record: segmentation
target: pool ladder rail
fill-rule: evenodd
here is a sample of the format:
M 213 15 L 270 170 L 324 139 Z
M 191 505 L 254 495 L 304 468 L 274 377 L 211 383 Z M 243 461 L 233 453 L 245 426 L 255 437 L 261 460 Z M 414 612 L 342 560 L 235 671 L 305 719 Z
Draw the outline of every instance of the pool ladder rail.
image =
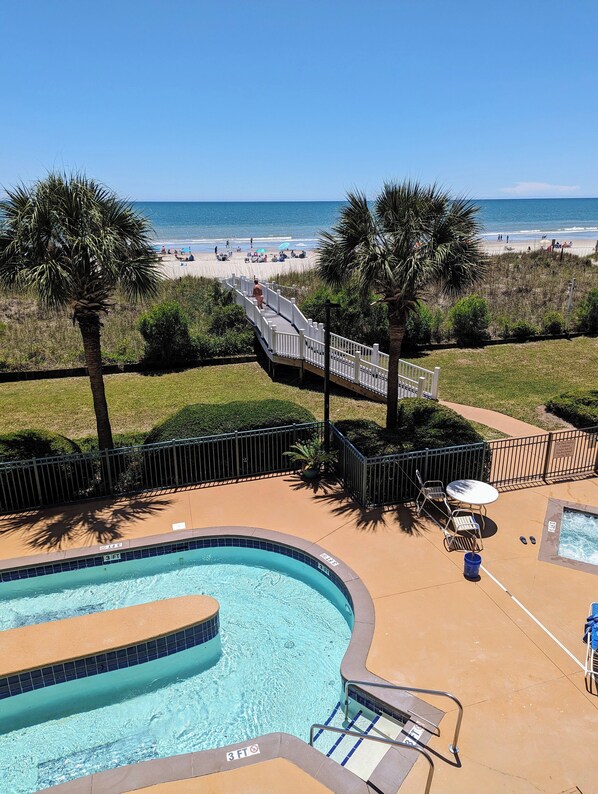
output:
M 449 746 L 449 750 L 454 756 L 459 753 L 458 742 L 463 716 L 463 706 L 459 699 L 451 693 L 445 691 L 432 689 L 397 685 L 391 683 L 356 680 L 351 679 L 344 682 L 344 710 L 345 722 L 349 721 L 348 713 L 349 707 L 349 690 L 350 686 L 387 689 L 414 693 L 427 694 L 448 698 L 458 706 L 458 713 L 452 742 Z M 326 731 L 367 741 L 414 750 L 425 758 L 429 767 L 424 794 L 429 794 L 434 774 L 434 763 L 428 752 L 414 744 L 406 742 L 351 730 L 353 723 L 349 723 L 349 728 L 340 728 L 325 724 L 313 724 L 310 729 L 310 746 L 314 746 L 316 735 L 320 736 L 322 732 Z M 426 718 L 413 712 L 406 715 L 410 721 L 436 736 L 440 736 L 440 730 L 438 726 Z M 421 724 L 423 721 L 427 726 Z

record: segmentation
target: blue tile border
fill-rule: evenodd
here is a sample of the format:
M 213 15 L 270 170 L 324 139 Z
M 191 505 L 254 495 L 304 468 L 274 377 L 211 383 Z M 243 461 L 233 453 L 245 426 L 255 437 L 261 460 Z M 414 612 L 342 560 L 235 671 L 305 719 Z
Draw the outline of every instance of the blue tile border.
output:
M 76 659 L 69 661 L 0 678 L 0 700 L 49 686 L 120 669 L 131 667 L 171 655 L 205 643 L 217 636 L 219 629 L 219 613 L 203 622 L 185 629 L 158 637 L 139 644 Z
M 102 567 L 137 560 L 204 548 L 229 547 L 252 548 L 284 555 L 299 561 L 317 570 L 336 585 L 353 609 L 353 602 L 348 589 L 340 577 L 330 567 L 325 566 L 327 573 L 323 574 L 319 566 L 326 565 L 322 561 L 294 547 L 275 542 L 249 537 L 229 535 L 231 536 L 206 537 L 151 545 L 139 548 L 119 550 L 116 555 L 109 552 L 33 566 L 16 568 L 0 571 L 0 584 L 19 580 L 95 567 Z

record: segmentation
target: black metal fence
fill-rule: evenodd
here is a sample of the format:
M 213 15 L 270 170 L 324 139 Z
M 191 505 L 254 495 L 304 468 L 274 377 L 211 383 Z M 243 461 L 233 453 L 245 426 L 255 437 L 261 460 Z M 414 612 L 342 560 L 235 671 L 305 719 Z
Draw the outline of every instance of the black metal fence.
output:
M 323 438 L 324 423 L 307 423 L 280 427 L 238 432 L 208 437 L 122 448 L 105 451 L 0 463 L 0 512 L 8 513 L 93 498 L 238 479 L 293 470 L 298 467 L 284 454 L 295 441 L 307 439 L 315 434 Z
M 276 428 L 263 429 L 103 451 L 4 463 L 0 463 L 0 514 L 100 497 L 233 480 L 294 470 L 297 466 L 284 454 L 294 442 L 316 435 L 323 439 L 324 423 L 307 423 Z M 467 478 L 487 481 L 500 488 L 519 487 L 598 474 L 598 427 L 581 430 L 567 430 L 452 447 L 369 458 L 361 453 L 331 424 L 331 440 L 338 457 L 336 471 L 343 485 L 362 507 L 390 505 L 413 500 L 417 494 L 416 469 L 426 479 L 437 479 L 446 484 L 452 480 Z
M 419 491 L 415 474 L 418 469 L 424 480 L 439 480 L 446 484 L 453 480 L 468 478 L 486 481 L 499 488 L 520 487 L 598 474 L 598 427 L 582 430 L 566 430 L 539 434 L 528 437 L 503 439 L 487 442 L 370 458 L 365 457 L 337 430 L 333 427 L 333 442 L 338 454 L 337 472 L 344 486 L 363 507 L 390 505 L 413 500 Z

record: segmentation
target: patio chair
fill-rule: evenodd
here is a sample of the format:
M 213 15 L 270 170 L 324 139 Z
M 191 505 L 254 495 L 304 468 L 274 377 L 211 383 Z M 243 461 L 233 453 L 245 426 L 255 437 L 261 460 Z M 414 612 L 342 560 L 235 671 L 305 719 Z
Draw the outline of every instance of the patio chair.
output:
M 585 677 L 593 676 L 598 683 L 598 602 L 595 602 L 590 605 L 590 612 L 585 624 L 583 640 L 587 645 L 585 668 Z
M 448 507 L 446 495 L 442 481 L 438 480 L 429 480 L 424 482 L 419 471 L 416 468 L 415 475 L 419 491 L 415 499 L 418 515 L 420 515 L 424 505 L 427 501 L 433 504 L 441 502 Z
M 462 550 L 470 545 L 472 551 L 479 551 L 483 550 L 483 544 L 480 526 L 474 517 L 469 511 L 462 509 L 450 510 L 450 515 L 446 524 L 442 529 L 445 537 L 445 543 L 448 551 L 455 550 L 460 542 Z

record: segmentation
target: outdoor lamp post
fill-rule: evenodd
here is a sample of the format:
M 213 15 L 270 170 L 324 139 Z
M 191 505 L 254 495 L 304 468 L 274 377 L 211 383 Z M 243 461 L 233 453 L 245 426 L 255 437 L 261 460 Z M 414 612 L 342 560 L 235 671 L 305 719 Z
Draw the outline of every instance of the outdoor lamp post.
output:
M 329 417 L 330 413 L 330 331 L 331 309 L 340 308 L 340 304 L 331 302 L 328 298 L 325 302 L 325 347 L 324 354 L 325 358 L 324 365 L 324 400 L 325 448 L 326 453 L 330 451 Z

